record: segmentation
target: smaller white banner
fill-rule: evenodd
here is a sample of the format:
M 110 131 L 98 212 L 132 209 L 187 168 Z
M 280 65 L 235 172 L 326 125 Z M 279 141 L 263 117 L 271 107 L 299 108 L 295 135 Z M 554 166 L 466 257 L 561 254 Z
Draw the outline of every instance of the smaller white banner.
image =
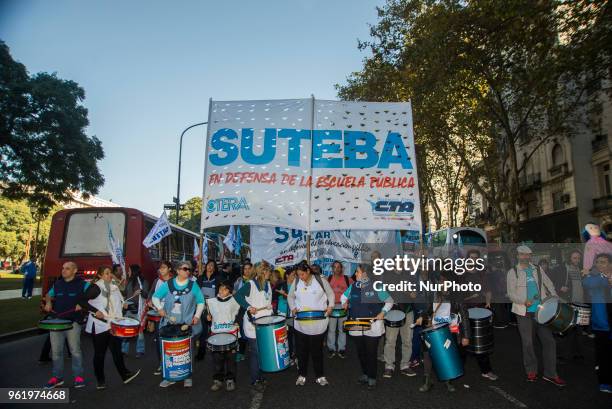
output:
M 148 248 L 160 242 L 163 238 L 172 234 L 171 227 L 168 221 L 166 213 L 164 211 L 156 223 L 148 234 L 143 241 L 143 245 Z

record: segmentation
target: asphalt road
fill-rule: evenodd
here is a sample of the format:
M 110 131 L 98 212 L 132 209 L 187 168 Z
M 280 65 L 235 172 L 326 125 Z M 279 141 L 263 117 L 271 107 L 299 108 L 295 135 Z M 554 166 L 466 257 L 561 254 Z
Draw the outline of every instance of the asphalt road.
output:
M 76 390 L 71 388 L 71 404 L 44 405 L 43 407 L 65 407 L 89 409 L 118 407 L 127 408 L 176 409 L 181 408 L 312 408 L 377 408 L 435 408 L 506 409 L 527 408 L 612 409 L 612 396 L 598 392 L 594 368 L 592 340 L 582 337 L 587 355 L 585 361 L 575 361 L 559 366 L 559 373 L 569 383 L 563 390 L 543 381 L 528 384 L 525 380 L 521 360 L 520 342 L 516 328 L 496 330 L 496 345 L 492 359 L 493 369 L 501 378 L 494 382 L 481 378 L 475 361 L 469 358 L 465 369 L 466 375 L 454 382 L 458 392 L 449 395 L 442 384 L 436 384 L 430 393 L 421 393 L 417 390 L 423 380 L 420 368 L 418 377 L 409 378 L 396 373 L 392 379 L 383 379 L 380 375 L 377 389 L 370 391 L 357 385 L 356 380 L 360 372 L 356 354 L 350 343 L 347 359 L 325 358 L 325 373 L 331 385 L 322 387 L 315 384 L 312 374 L 306 386 L 299 388 L 294 385 L 297 375 L 294 367 L 280 373 L 266 375 L 269 385 L 263 394 L 252 392 L 248 385 L 248 369 L 246 361 L 239 364 L 237 390 L 233 392 L 211 392 L 212 361 L 209 354 L 203 362 L 196 362 L 194 370 L 194 388 L 186 389 L 179 383 L 165 390 L 158 387 L 161 378 L 152 374 L 156 365 L 151 338 L 147 339 L 148 351 L 145 358 L 137 359 L 131 356 L 126 359 L 128 369 L 142 368 L 142 374 L 127 386 L 121 383 L 108 353 L 106 364 L 108 390 L 96 391 L 92 367 L 93 352 L 90 337 L 82 338 L 88 387 Z M 0 345 L 0 387 L 40 387 L 50 378 L 51 364 L 39 365 L 37 360 L 44 337 L 36 336 Z M 33 404 L 2 405 L 4 407 L 22 408 L 42 406 Z M 66 379 L 70 380 L 70 362 L 66 360 Z M 382 362 L 378 368 L 382 375 Z

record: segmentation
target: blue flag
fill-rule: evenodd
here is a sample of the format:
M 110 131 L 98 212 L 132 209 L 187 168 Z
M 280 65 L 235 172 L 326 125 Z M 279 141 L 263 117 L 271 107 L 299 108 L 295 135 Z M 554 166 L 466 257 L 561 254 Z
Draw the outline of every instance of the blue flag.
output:
M 229 228 L 228 232 L 223 242 L 230 251 L 230 252 L 234 252 L 236 240 L 235 230 L 233 225 L 232 224 Z
M 239 226 L 236 228 L 235 241 L 234 245 L 235 251 L 236 255 L 240 255 L 240 251 L 242 246 L 242 243 L 241 230 Z

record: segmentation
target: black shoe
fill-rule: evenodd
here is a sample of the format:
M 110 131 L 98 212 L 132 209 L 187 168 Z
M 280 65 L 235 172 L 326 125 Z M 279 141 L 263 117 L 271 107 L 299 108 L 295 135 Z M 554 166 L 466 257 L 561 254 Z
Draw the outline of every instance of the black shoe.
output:
M 201 349 L 200 349 L 195 357 L 196 361 L 200 361 L 204 359 L 205 355 L 205 351 Z
M 337 354 L 338 357 L 342 359 L 345 359 L 346 358 L 345 351 L 338 351 Z
M 139 375 L 140 371 L 140 369 L 139 369 L 135 372 L 129 372 L 131 371 L 126 372 L 126 373 L 123 378 L 123 382 L 124 384 L 128 384 L 130 382 Z

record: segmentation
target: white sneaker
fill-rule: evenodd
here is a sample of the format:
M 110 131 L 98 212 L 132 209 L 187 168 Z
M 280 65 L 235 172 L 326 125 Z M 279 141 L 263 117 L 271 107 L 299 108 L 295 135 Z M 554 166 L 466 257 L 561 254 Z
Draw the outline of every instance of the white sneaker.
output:
M 320 386 L 324 386 L 329 385 L 329 383 L 325 377 L 321 377 L 316 379 L 316 383 L 320 385 Z
M 296 381 L 296 386 L 304 386 L 306 382 L 306 378 L 303 376 L 299 376 Z
M 488 379 L 492 381 L 494 381 L 498 379 L 498 376 L 492 372 L 487 372 L 489 373 L 482 373 L 481 376 Z
M 175 384 L 175 382 L 166 380 L 164 379 L 159 385 L 160 387 L 165 388 L 166 388 L 174 384 Z
M 188 378 L 184 380 L 184 386 L 185 388 L 189 388 L 192 387 L 192 378 Z

